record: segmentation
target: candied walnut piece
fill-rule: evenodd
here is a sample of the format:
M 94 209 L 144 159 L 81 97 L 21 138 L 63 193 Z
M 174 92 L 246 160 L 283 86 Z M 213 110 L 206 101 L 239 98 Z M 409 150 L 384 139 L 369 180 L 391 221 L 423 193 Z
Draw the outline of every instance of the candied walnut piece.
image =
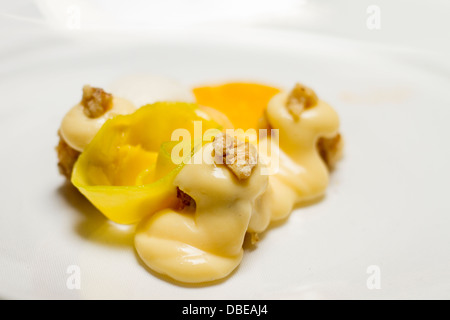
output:
M 260 240 L 259 237 L 258 233 L 254 232 L 252 232 L 251 235 L 251 244 L 254 245 Z
M 107 111 L 112 108 L 112 98 L 113 98 L 112 94 L 106 92 L 100 88 L 91 87 L 90 85 L 85 85 L 83 88 L 83 95 L 81 103 L 84 107 L 84 112 L 88 117 L 92 118 L 96 118 L 101 116 Z
M 320 138 L 317 143 L 318 150 L 320 155 L 326 164 L 330 171 L 333 169 L 342 156 L 343 144 L 343 140 L 341 134 L 338 133 L 337 135 L 331 138 Z
M 306 109 L 312 107 L 318 103 L 318 98 L 315 92 L 311 89 L 301 84 L 297 83 L 292 90 L 289 95 L 286 102 L 286 106 L 288 110 L 296 122 L 300 117 L 301 112 Z
M 58 164 L 59 172 L 65 176 L 66 178 L 70 180 L 73 168 L 74 165 L 80 154 L 77 150 L 75 150 L 68 145 L 62 137 L 60 133 L 58 132 L 60 139 L 58 144 L 56 148 L 58 159 Z
M 186 193 L 177 187 L 177 196 L 178 200 L 177 209 L 182 210 L 186 208 L 189 208 L 195 210 L 196 206 L 195 200 Z
M 258 154 L 255 146 L 251 144 L 247 141 L 243 142 L 227 134 L 221 133 L 215 137 L 213 142 L 214 154 L 214 159 L 217 164 L 225 164 L 236 176 L 240 180 L 249 178 L 254 167 L 256 166 L 258 158 Z

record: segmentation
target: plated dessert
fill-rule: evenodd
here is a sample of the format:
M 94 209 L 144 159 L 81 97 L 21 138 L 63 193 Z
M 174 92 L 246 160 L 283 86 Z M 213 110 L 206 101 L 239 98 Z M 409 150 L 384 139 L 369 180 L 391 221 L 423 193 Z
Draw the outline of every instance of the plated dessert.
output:
M 342 155 L 343 141 L 339 131 L 339 117 L 331 106 L 319 98 L 313 90 L 301 84 L 296 84 L 289 88 L 279 88 L 262 84 L 233 82 L 216 85 L 200 86 L 188 89 L 172 81 L 150 77 L 140 77 L 116 82 L 109 91 L 87 85 L 83 87 L 81 100 L 63 118 L 59 131 L 60 140 L 57 149 L 59 170 L 82 194 L 110 220 L 122 224 L 136 224 L 134 247 L 141 260 L 152 270 L 184 283 L 205 283 L 227 277 L 240 263 L 244 255 L 243 245 L 247 234 L 254 244 L 272 222 L 287 218 L 297 205 L 322 197 L 326 190 L 330 173 Z

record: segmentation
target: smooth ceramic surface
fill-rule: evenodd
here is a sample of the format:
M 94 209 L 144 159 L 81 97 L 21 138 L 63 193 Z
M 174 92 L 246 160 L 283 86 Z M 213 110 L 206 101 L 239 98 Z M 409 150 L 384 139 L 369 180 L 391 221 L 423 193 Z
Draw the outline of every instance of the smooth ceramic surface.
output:
M 2 99 L 0 110 L 0 134 L 2 138 L 0 193 L 0 298 L 132 299 L 378 299 L 407 298 L 450 298 L 450 205 L 447 199 L 450 155 L 447 145 L 450 134 L 450 98 L 448 91 L 450 70 L 444 65 L 424 57 L 419 52 L 393 53 L 388 47 L 368 46 L 353 42 L 305 34 L 272 31 L 220 38 L 206 35 L 181 36 L 173 35 L 140 38 L 115 36 L 67 38 L 58 34 L 44 37 L 25 50 L 10 50 L 3 53 L 0 63 L 0 88 Z M 253 80 L 289 88 L 297 81 L 307 84 L 339 112 L 346 144 L 344 158 L 332 175 L 327 195 L 321 201 L 298 209 L 286 221 L 268 229 L 256 247 L 247 246 L 242 264 L 229 278 L 211 285 L 181 285 L 170 282 L 147 270 L 139 260 L 133 248 L 133 228 L 111 224 L 58 174 L 56 163 L 57 130 L 63 115 L 80 98 L 82 84 L 106 86 L 122 75 L 144 73 L 169 76 L 189 86 L 232 80 Z M 79 274 L 80 288 L 73 285 L 73 274 Z

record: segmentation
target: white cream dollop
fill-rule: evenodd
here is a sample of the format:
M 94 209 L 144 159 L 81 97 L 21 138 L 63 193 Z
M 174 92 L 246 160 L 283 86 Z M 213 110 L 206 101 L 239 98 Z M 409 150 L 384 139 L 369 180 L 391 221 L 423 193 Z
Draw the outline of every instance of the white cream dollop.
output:
M 138 107 L 160 101 L 187 102 L 194 102 L 195 100 L 191 89 L 172 79 L 160 76 L 141 74 L 129 75 L 119 78 L 110 84 L 106 89 L 113 94 L 127 99 L 134 103 Z

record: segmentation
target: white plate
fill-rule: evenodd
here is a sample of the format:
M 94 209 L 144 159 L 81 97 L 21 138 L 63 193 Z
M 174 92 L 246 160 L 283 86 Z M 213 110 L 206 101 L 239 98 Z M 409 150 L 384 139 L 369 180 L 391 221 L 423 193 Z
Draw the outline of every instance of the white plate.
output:
M 38 39 L 25 50 L 7 51 L 0 63 L 0 88 L 2 100 L 0 111 L 0 134 L 2 138 L 0 193 L 1 197 L 0 230 L 0 296 L 5 298 L 134 299 L 289 299 L 315 298 L 336 299 L 450 298 L 450 205 L 447 199 L 450 156 L 448 145 L 450 125 L 449 69 L 414 52 L 396 54 L 386 48 L 370 46 L 318 36 L 276 32 L 254 33 L 229 38 L 203 35 L 136 38 L 125 37 L 77 38 L 69 39 L 54 35 Z M 287 221 L 267 231 L 255 249 L 247 249 L 241 266 L 226 280 L 209 286 L 179 286 L 147 271 L 134 253 L 132 230 L 111 224 L 82 197 L 67 185 L 57 171 L 55 147 L 58 141 L 56 133 L 62 116 L 80 97 L 82 84 L 105 86 L 119 76 L 140 72 L 170 76 L 190 86 L 225 80 L 255 80 L 289 88 L 298 80 L 315 89 L 320 96 L 334 106 L 340 115 L 346 143 L 345 157 L 333 174 L 326 198 L 318 203 L 295 211 Z M 79 270 L 81 288 L 71 288 L 72 265 Z

